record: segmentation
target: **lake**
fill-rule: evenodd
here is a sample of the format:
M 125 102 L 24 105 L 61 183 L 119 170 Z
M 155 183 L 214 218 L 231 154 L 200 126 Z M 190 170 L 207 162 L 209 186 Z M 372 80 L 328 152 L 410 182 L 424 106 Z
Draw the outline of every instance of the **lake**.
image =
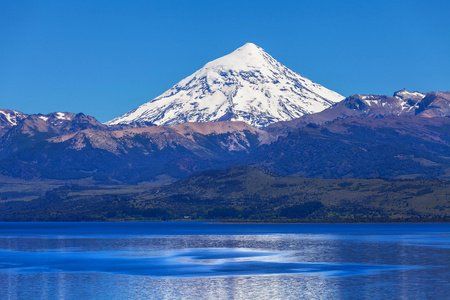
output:
M 450 292 L 450 224 L 228 224 L 201 222 L 148 222 L 142 223 L 0 223 L 0 299 L 448 299 Z

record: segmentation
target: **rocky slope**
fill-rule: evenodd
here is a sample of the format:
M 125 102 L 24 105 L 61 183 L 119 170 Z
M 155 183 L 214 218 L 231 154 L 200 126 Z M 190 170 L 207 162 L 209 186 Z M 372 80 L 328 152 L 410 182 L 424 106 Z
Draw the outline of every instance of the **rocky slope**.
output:
M 269 145 L 261 147 L 244 162 L 248 164 L 255 164 L 282 175 L 288 175 L 327 178 L 403 178 L 436 177 L 450 179 L 450 118 L 446 117 L 425 118 L 414 116 L 389 116 L 384 118 L 356 117 L 340 118 L 322 125 L 310 124 L 293 131 Z
M 0 173 L 11 176 L 30 178 L 34 176 L 48 178 L 85 178 L 99 175 L 106 176 L 125 182 L 133 182 L 145 180 L 154 180 L 157 176 L 164 175 L 176 178 L 184 177 L 195 172 L 213 167 L 222 167 L 229 166 L 235 160 L 255 151 L 258 146 L 269 143 L 274 140 L 272 136 L 243 122 L 230 122 L 225 121 L 210 123 L 188 123 L 175 126 L 158 126 L 142 128 L 133 128 L 116 131 L 109 131 L 92 128 L 50 138 L 29 145 L 26 149 L 17 151 L 0 161 Z

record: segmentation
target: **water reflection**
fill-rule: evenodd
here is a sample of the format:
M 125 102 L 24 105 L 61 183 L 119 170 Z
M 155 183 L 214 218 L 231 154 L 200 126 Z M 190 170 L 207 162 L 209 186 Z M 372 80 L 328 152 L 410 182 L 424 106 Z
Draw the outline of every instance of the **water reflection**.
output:
M 159 277 L 187 277 L 259 275 L 301 273 L 318 273 L 328 276 L 350 276 L 404 268 L 406 266 L 380 265 L 345 263 L 316 263 L 292 261 L 292 254 L 288 252 L 262 251 L 229 248 L 211 249 L 198 248 L 173 251 L 157 252 L 155 256 L 148 254 L 144 256 L 140 253 L 120 251 L 73 252 L 63 251 L 59 252 L 51 251 L 30 252 L 8 251 L 0 251 L 0 272 L 33 273 L 43 274 L 57 272 L 71 273 L 76 272 L 92 272 Z
M 450 235 L 444 230 L 419 233 L 417 225 L 412 233 L 392 234 L 387 230 L 377 234 L 373 228 L 370 235 L 344 233 L 340 234 L 309 233 L 253 234 L 205 234 L 175 235 L 173 226 L 169 235 L 162 230 L 160 234 L 146 235 L 132 233 L 117 235 L 85 236 L 76 231 L 72 234 L 49 234 L 45 231 L 31 235 L 6 235 L 0 232 L 0 299 L 193 299 L 307 299 L 372 298 L 410 298 L 443 299 L 448 296 L 450 281 Z M 241 225 L 246 232 L 250 225 Z

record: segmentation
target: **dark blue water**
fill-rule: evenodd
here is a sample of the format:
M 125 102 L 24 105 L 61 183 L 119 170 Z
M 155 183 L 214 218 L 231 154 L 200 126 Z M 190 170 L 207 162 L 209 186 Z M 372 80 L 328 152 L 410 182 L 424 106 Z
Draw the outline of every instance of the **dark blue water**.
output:
M 0 223 L 0 299 L 449 299 L 450 291 L 450 224 L 240 224 L 156 222 L 152 223 Z

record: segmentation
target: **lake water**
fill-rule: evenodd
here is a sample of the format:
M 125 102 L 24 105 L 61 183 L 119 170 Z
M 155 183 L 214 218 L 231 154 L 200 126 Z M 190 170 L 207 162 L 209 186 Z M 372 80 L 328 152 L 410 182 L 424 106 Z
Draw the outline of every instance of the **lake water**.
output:
M 153 223 L 0 223 L 0 299 L 450 299 L 450 224 L 229 224 L 186 222 L 157 222 Z

